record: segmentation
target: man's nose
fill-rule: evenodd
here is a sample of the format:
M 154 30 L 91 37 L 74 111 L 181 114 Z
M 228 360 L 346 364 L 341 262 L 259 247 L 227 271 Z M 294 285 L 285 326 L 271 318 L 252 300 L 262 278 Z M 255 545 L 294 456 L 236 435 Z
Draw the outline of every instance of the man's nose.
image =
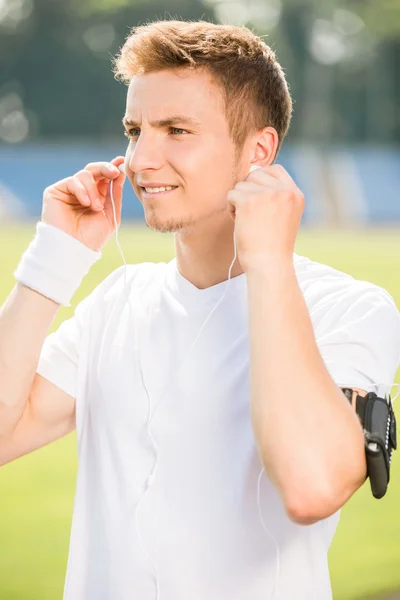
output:
M 161 168 L 165 162 L 163 156 L 160 142 L 157 143 L 157 136 L 149 134 L 147 135 L 142 132 L 135 143 L 130 154 L 129 161 L 129 169 L 135 173 L 150 169 L 156 170 Z

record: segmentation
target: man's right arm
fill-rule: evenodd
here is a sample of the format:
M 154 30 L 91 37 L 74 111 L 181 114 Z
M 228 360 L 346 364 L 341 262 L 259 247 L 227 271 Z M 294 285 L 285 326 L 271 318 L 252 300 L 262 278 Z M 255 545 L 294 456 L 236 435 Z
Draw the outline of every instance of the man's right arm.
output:
M 15 274 L 18 283 L 0 310 L 0 465 L 34 450 L 69 433 L 75 426 L 75 399 L 36 372 L 46 338 L 60 304 L 68 305 L 72 295 L 94 261 L 99 258 L 100 250 L 112 235 L 121 218 L 122 192 L 125 176 L 120 167 L 124 161 L 124 157 L 117 157 L 110 163 L 91 163 L 77 173 L 46 188 L 43 199 L 42 222 L 38 224 L 36 237 L 25 254 Z M 113 207 L 109 181 L 113 181 Z M 117 223 L 111 225 L 115 210 Z
M 59 307 L 57 303 L 18 283 L 0 310 L 0 465 L 11 461 L 65 435 L 75 428 L 75 399 L 36 373 L 37 366 L 43 344 Z

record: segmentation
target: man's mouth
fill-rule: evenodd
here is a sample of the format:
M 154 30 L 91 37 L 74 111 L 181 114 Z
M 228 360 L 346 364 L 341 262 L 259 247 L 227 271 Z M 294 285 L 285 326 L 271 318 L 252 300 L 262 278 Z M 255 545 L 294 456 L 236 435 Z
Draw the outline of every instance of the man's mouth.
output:
M 170 186 L 150 187 L 146 187 L 140 186 L 142 190 L 142 192 L 153 195 L 172 191 L 178 187 L 179 186 Z

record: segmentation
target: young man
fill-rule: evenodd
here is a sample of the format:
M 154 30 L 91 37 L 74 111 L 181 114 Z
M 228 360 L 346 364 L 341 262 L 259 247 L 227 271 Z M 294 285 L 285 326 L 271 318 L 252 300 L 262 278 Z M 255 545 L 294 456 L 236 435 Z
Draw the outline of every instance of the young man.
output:
M 79 470 L 64 600 L 264 600 L 327 600 L 331 597 L 327 553 L 338 521 L 339 509 L 365 481 L 366 471 L 363 434 L 357 415 L 339 387 L 347 386 L 363 394 L 393 380 L 400 354 L 400 317 L 392 299 L 384 290 L 293 253 L 304 204 L 303 195 L 283 167 L 273 164 L 290 122 L 291 101 L 284 75 L 272 51 L 246 28 L 170 21 L 150 24 L 132 31 L 116 62 L 116 73 L 129 83 L 124 124 L 129 141 L 126 155 L 107 163 L 90 164 L 77 174 L 49 187 L 44 194 L 42 221 L 16 272 L 17 284 L 2 309 L 0 319 L 0 459 L 3 464 L 69 433 L 76 425 L 79 447 Z M 118 223 L 125 175 L 118 170 L 121 163 L 142 205 L 149 228 L 175 233 L 176 257 L 171 263 L 131 265 L 114 271 L 78 306 L 75 316 L 46 338 L 59 304 L 66 304 L 112 233 L 111 180 Z M 236 234 L 237 257 L 227 282 Z

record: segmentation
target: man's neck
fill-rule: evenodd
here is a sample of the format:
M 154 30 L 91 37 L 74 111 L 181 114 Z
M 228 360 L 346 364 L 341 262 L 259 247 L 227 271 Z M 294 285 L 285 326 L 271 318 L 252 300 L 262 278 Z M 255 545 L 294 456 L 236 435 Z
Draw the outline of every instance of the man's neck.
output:
M 181 275 L 199 289 L 204 289 L 227 280 L 230 266 L 234 256 L 234 243 L 233 238 L 234 222 L 225 221 L 221 226 L 201 231 L 193 231 L 189 233 L 174 233 L 177 269 Z M 236 257 L 236 259 L 231 272 L 231 279 L 245 272 Z

